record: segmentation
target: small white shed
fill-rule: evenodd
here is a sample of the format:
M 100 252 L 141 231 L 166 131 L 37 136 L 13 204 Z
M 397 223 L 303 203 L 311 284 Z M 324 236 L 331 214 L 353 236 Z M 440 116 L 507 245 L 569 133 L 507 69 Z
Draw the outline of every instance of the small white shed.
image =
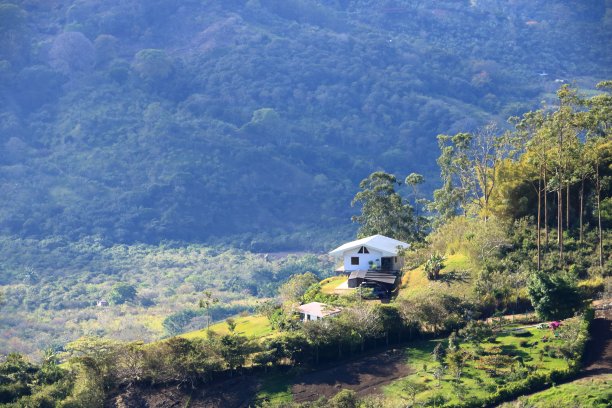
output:
M 317 302 L 311 302 L 298 307 L 298 312 L 299 310 L 301 320 L 305 322 L 312 320 L 318 320 L 335 315 L 341 312 L 341 310 L 332 306 L 323 303 Z

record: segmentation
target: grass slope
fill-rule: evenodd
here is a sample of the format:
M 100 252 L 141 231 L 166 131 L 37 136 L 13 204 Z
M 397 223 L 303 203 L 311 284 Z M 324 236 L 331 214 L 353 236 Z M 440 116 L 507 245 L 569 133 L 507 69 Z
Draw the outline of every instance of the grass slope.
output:
M 266 317 L 261 315 L 251 315 L 233 318 L 236 324 L 235 332 L 252 339 L 256 339 L 266 337 L 272 335 L 274 331 Z M 203 327 L 203 329 L 182 334 L 178 337 L 189 339 L 204 338 L 207 336 L 207 329 Z M 210 330 L 222 335 L 230 333 L 228 327 L 225 321 L 217 323 L 210 326 Z
M 321 287 L 320 292 L 324 294 L 334 294 L 337 287 L 343 282 L 347 280 L 347 276 L 342 275 L 341 276 L 331 277 L 324 280 L 320 282 Z
M 447 256 L 444 262 L 444 266 L 440 273 L 440 279 L 436 281 L 431 281 L 427 278 L 423 265 L 404 273 L 402 280 L 399 298 L 409 298 L 424 292 L 434 291 L 456 295 L 467 295 L 471 293 L 471 282 L 474 269 L 468 256 L 461 253 L 457 253 L 452 255 Z
M 594 378 L 581 379 L 542 391 L 529 396 L 519 398 L 517 402 L 503 404 L 501 408 L 524 407 L 551 408 L 564 407 L 581 407 L 604 408 L 611 406 L 612 396 L 612 374 L 607 374 L 602 376 Z

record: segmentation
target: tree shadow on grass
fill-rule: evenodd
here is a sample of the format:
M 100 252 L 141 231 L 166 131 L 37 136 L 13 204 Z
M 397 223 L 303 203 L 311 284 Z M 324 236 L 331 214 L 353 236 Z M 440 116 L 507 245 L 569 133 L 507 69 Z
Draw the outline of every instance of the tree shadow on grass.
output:
M 519 357 L 524 360 L 529 358 L 530 359 L 531 358 L 529 354 L 529 353 L 519 349 L 514 345 L 501 345 L 500 347 L 502 351 L 502 354 L 509 356 L 515 357 Z
M 439 278 L 439 282 L 446 283 L 449 287 L 453 283 L 468 283 L 471 279 L 470 273 L 467 271 L 459 271 L 454 270 L 441 274 Z

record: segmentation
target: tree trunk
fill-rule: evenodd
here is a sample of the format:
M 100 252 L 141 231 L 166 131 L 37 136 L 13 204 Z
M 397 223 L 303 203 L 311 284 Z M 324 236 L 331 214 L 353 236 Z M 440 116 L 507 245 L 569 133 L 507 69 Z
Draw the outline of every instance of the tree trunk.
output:
M 548 221 L 547 200 L 547 177 L 546 168 L 544 168 L 544 184 L 543 188 L 544 194 L 544 221 L 545 243 L 545 249 L 549 248 L 548 247 L 549 242 L 548 225 Z
M 541 196 L 542 192 L 541 187 L 541 177 L 538 180 L 538 198 L 537 221 L 537 271 L 540 271 L 541 267 L 541 227 L 540 229 L 541 223 Z M 541 175 L 541 170 L 539 174 Z
M 484 218 L 484 222 L 487 223 L 488 219 L 488 204 L 487 179 L 486 168 L 483 172 L 483 176 L 484 182 L 483 182 L 484 202 L 484 212 L 485 210 Z
M 563 169 L 564 171 L 563 162 L 564 162 L 562 153 L 563 151 L 563 130 L 560 129 L 558 141 L 558 159 L 556 171 L 558 187 L 557 188 L 558 201 L 557 210 L 557 227 L 559 254 L 559 265 L 561 265 L 563 261 L 563 191 L 562 193 L 563 185 Z
M 566 187 L 566 230 L 569 231 L 570 229 L 570 219 L 569 215 L 570 209 L 570 184 L 568 180 Z
M 563 260 L 563 200 L 562 187 L 561 182 L 558 187 L 558 192 L 557 190 L 558 198 L 558 235 L 559 257 L 559 263 L 562 264 Z
M 584 237 L 583 230 L 583 216 L 584 208 L 583 204 L 584 200 L 584 189 L 585 177 L 583 174 L 581 182 L 580 195 L 580 207 L 579 212 L 580 210 L 579 219 L 579 227 L 580 243 L 582 246 Z
M 602 232 L 601 209 L 600 197 L 601 187 L 599 175 L 599 164 L 597 161 L 596 166 L 596 183 L 597 195 L 598 221 L 599 253 L 599 265 L 603 273 L 603 247 Z

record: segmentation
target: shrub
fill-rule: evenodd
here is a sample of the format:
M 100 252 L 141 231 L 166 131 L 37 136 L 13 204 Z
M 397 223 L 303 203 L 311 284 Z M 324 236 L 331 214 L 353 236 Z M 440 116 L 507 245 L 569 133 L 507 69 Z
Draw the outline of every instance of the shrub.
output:
M 445 258 L 437 253 L 432 255 L 426 262 L 424 268 L 427 275 L 428 279 L 435 280 L 439 278 L 439 274 L 441 270 L 444 266 L 443 262 Z
M 533 275 L 528 285 L 529 296 L 538 316 L 542 319 L 548 320 L 557 319 L 562 319 L 573 316 L 576 312 L 582 309 L 584 301 L 579 290 L 575 283 L 571 280 L 558 275 L 552 275 L 542 272 L 538 272 Z
M 358 399 L 355 391 L 346 389 L 341 391 L 329 400 L 327 406 L 330 408 L 357 408 L 358 404 Z

